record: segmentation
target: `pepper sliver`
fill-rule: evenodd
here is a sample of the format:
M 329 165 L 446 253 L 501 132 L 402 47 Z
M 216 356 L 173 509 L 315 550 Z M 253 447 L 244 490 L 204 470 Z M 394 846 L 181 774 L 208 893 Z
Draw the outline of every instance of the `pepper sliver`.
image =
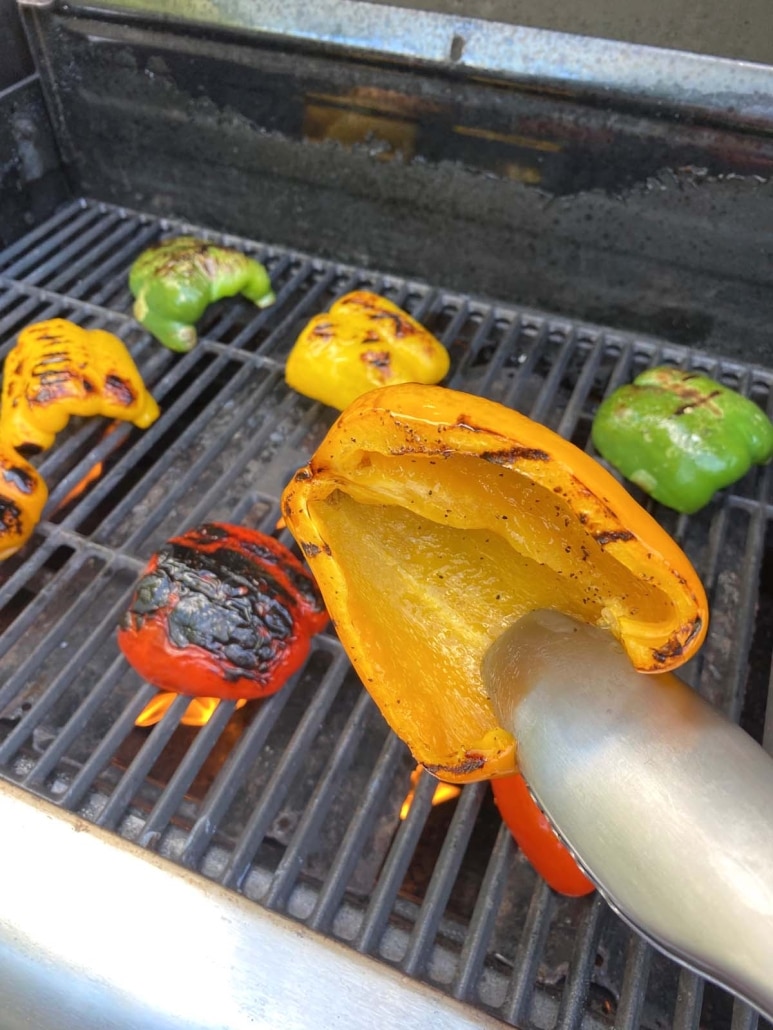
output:
M 717 491 L 740 480 L 754 464 L 765 464 L 773 455 L 773 424 L 764 411 L 750 399 L 698 372 L 663 366 L 646 370 L 628 384 L 617 389 L 601 403 L 593 422 L 592 439 L 597 451 L 626 477 L 658 501 L 682 513 L 692 514 L 708 504 Z
M 301 332 L 288 357 L 285 374 L 288 385 L 303 394 L 340 410 L 344 409 L 360 395 L 378 387 L 408 382 L 435 384 L 441 381 L 449 370 L 450 356 L 443 344 L 407 313 L 387 299 L 368 291 L 355 291 L 338 299 L 327 313 L 314 316 Z
M 313 579 L 296 556 L 274 538 L 248 528 L 224 523 L 206 523 L 169 540 L 152 556 L 139 581 L 118 632 L 118 644 L 135 671 L 159 689 L 181 694 L 233 700 L 266 697 L 276 692 L 307 658 L 312 636 L 323 629 L 329 619 Z
M 56 434 L 66 426 L 71 416 L 101 416 L 129 421 L 144 430 L 159 417 L 159 406 L 146 388 L 132 357 L 121 339 L 104 330 L 83 328 L 65 319 L 52 319 L 28 325 L 20 333 L 16 343 L 5 359 L 0 416 L 0 434 L 4 446 L 45 450 L 53 445 Z
M 681 549 L 600 464 L 550 430 L 495 402 L 440 387 L 410 384 L 379 389 L 362 396 L 342 413 L 308 464 L 297 472 L 283 494 L 283 513 L 316 578 L 343 645 L 384 716 L 420 762 L 441 779 L 462 783 L 516 772 L 514 740 L 497 722 L 482 682 L 479 663 L 489 646 L 511 622 L 535 608 L 555 608 L 608 629 L 620 640 L 637 670 L 655 673 L 678 667 L 696 651 L 706 634 L 708 610 L 703 586 Z
M 40 473 L 29 463 L 3 442 L 0 446 L 0 561 L 5 560 L 21 548 L 31 536 L 41 516 L 48 497 L 48 489 Z
M 197 342 L 196 324 L 210 304 L 219 299 L 240 294 L 259 307 L 265 307 L 273 303 L 275 299 L 269 276 L 263 265 L 239 251 L 187 236 L 182 236 L 160 242 L 144 251 L 134 262 L 129 272 L 129 287 L 135 299 L 133 310 L 135 318 L 164 345 L 175 351 L 187 353 Z

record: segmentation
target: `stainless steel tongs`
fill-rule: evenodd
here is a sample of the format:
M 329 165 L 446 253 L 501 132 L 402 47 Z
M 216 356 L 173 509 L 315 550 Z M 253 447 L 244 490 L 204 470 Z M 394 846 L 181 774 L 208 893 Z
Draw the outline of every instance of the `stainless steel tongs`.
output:
M 633 669 L 620 644 L 608 633 L 549 610 L 523 617 L 492 645 L 483 662 L 484 679 L 501 723 L 516 737 L 520 768 L 540 806 L 609 904 L 644 936 L 685 965 L 726 987 L 773 1019 L 773 760 L 747 733 L 721 715 L 674 675 L 644 676 Z

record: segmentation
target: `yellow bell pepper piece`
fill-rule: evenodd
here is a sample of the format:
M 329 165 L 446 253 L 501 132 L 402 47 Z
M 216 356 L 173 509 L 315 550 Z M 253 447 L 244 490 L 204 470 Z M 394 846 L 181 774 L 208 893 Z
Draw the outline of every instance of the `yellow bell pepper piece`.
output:
M 362 394 L 376 387 L 411 382 L 436 385 L 447 374 L 450 363 L 448 351 L 437 339 L 407 313 L 385 298 L 367 291 L 357 291 L 346 295 L 334 303 L 328 313 L 315 316 L 300 334 L 287 360 L 286 379 L 289 386 L 303 394 L 337 409 L 343 409 Z
M 441 779 L 462 783 L 516 772 L 514 739 L 497 722 L 480 674 L 481 661 L 490 644 L 514 621 L 533 609 L 552 608 L 607 628 L 620 640 L 636 668 L 647 673 L 669 670 L 687 660 L 704 640 L 708 619 L 707 600 L 697 574 L 675 542 L 601 465 L 552 431 L 495 402 L 444 388 L 411 384 L 380 389 L 360 397 L 339 417 L 307 466 L 299 470 L 283 494 L 283 517 L 308 560 L 345 649 L 384 716 L 420 762 Z
M 52 319 L 27 326 L 19 335 L 16 345 L 9 353 L 5 360 L 0 418 L 0 437 L 5 447 L 45 450 L 53 444 L 56 434 L 65 427 L 71 416 L 102 416 L 130 421 L 140 428 L 147 428 L 159 415 L 158 405 L 146 388 L 132 358 L 123 341 L 105 330 L 86 330 L 64 319 Z
M 43 479 L 34 467 L 4 443 L 0 443 L 0 561 L 4 560 L 20 549 L 32 534 L 40 518 L 48 497 L 48 489 Z

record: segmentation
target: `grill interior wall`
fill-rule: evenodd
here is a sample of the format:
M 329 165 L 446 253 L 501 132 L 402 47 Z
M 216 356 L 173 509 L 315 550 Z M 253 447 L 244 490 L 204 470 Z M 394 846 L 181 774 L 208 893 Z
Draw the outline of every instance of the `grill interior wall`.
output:
M 205 519 L 237 521 L 273 532 L 282 486 L 323 437 L 335 414 L 286 388 L 282 364 L 302 324 L 355 286 L 375 289 L 407 308 L 445 342 L 453 356 L 449 385 L 511 404 L 587 448 L 592 415 L 601 397 L 646 366 L 664 361 L 701 369 L 772 409 L 771 373 L 733 360 L 348 266 L 259 243 L 224 236 L 268 265 L 278 303 L 262 312 L 237 299 L 210 308 L 196 349 L 181 357 L 158 346 L 131 318 L 126 272 L 133 258 L 160 235 L 189 227 L 79 199 L 0 253 L 0 356 L 4 357 L 23 324 L 57 315 L 114 331 L 126 341 L 163 412 L 157 424 L 142 433 L 125 426 L 106 436 L 98 419 L 72 425 L 39 464 L 52 489 L 46 516 L 26 551 L 0 566 L 0 776 L 271 907 L 523 1028 L 753 1026 L 757 1019 L 745 1006 L 664 959 L 626 929 L 599 899 L 561 900 L 538 881 L 501 827 L 486 784 L 468 786 L 457 801 L 431 808 L 432 782 L 424 777 L 406 820 L 398 818 L 413 766 L 407 752 L 385 727 L 330 631 L 317 638 L 308 664 L 279 695 L 237 711 L 225 701 L 201 731 L 179 726 L 185 701 L 178 701 L 152 731 L 133 728 L 134 719 L 154 692 L 131 672 L 117 650 L 114 630 L 144 561 L 168 536 Z M 685 549 L 706 583 L 713 614 L 708 643 L 684 673 L 699 690 L 762 739 L 771 655 L 770 469 L 758 470 L 690 519 L 647 505 Z M 100 459 L 105 471 L 75 501 L 65 501 L 73 488 Z

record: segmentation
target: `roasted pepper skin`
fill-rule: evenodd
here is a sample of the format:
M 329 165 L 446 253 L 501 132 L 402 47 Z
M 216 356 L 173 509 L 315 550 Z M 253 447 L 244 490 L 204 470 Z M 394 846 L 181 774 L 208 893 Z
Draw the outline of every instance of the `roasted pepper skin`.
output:
M 716 492 L 741 479 L 754 464 L 764 464 L 773 457 L 773 423 L 753 401 L 699 373 L 664 366 L 644 371 L 632 383 L 618 389 L 602 402 L 593 422 L 592 439 L 596 450 L 624 476 L 661 503 L 682 513 L 692 514 L 708 504 Z
M 129 272 L 129 287 L 135 299 L 133 311 L 135 317 L 160 343 L 177 352 L 188 352 L 197 342 L 196 324 L 210 304 L 219 299 L 240 294 L 261 308 L 271 305 L 275 299 L 269 276 L 263 265 L 241 252 L 187 236 L 164 240 L 143 252 L 134 262 Z
M 599 463 L 548 429 L 493 401 L 439 387 L 411 384 L 372 390 L 343 411 L 308 464 L 298 471 L 283 494 L 283 517 L 309 561 L 346 652 L 383 714 L 420 763 L 439 778 L 457 783 L 516 773 L 515 741 L 498 723 L 482 682 L 481 661 L 492 642 L 515 620 L 533 609 L 554 608 L 609 629 L 622 643 L 637 670 L 663 672 L 689 659 L 703 640 L 709 618 L 704 590 L 688 560 L 672 539 Z
M 392 302 L 369 291 L 356 291 L 342 297 L 333 304 L 328 313 L 315 316 L 302 331 L 289 355 L 286 366 L 286 382 L 297 391 L 341 411 L 363 393 L 378 387 L 408 382 L 435 384 L 441 381 L 449 371 L 450 359 L 447 349 L 418 322 Z
M 533 799 L 525 781 L 520 774 L 493 779 L 491 784 L 496 804 L 501 816 L 526 858 L 552 889 L 564 895 L 576 897 L 588 894 L 595 890 L 594 884 L 581 870 L 571 854 L 559 839 L 547 818 Z
M 295 556 L 276 539 L 246 528 L 222 523 L 207 523 L 170 540 L 151 559 L 143 573 L 118 632 L 118 645 L 133 668 L 147 681 L 162 690 L 183 694 L 233 700 L 266 697 L 276 692 L 303 663 L 309 651 L 311 637 L 325 627 L 328 617 L 313 579 Z
M 3 442 L 0 446 L 0 562 L 14 554 L 27 542 L 39 521 L 48 498 L 48 491 L 45 482 L 34 467 Z
M 102 416 L 130 421 L 140 428 L 146 428 L 159 417 L 158 405 L 146 388 L 124 341 L 104 330 L 87 330 L 65 319 L 52 319 L 27 326 L 19 335 L 17 342 L 5 360 L 0 418 L 0 434 L 4 445 L 28 452 L 47 450 L 54 442 L 56 434 L 66 426 L 71 416 Z

